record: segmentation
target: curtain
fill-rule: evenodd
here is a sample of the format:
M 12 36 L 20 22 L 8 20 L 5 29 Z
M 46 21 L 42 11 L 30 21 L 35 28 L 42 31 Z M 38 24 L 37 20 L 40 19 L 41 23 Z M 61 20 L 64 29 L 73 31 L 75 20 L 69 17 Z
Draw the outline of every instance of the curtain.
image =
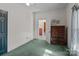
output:
M 78 4 L 75 4 L 72 9 L 72 13 L 71 26 L 71 54 L 73 55 L 77 55 L 78 45 L 79 39 L 78 41 L 79 36 L 78 38 L 79 32 L 79 13 Z

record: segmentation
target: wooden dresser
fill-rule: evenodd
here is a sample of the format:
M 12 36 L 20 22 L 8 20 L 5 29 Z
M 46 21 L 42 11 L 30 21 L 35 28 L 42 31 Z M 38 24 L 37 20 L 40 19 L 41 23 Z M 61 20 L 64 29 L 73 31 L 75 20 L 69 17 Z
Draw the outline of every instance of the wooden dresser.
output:
M 63 45 L 67 45 L 67 40 L 66 27 L 64 26 L 51 26 L 51 44 L 56 44 Z

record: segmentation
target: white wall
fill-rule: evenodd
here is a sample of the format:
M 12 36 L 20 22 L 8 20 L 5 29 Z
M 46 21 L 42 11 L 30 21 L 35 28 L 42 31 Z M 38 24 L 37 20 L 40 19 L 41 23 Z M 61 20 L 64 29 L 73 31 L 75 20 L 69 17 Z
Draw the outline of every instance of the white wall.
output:
M 66 9 L 64 8 L 61 9 L 51 10 L 44 12 L 39 12 L 35 13 L 35 20 L 38 20 L 40 18 L 46 18 L 47 22 L 47 24 L 46 31 L 47 29 L 46 35 L 46 39 L 49 43 L 50 41 L 50 32 L 51 20 L 56 19 L 56 20 L 60 20 L 60 24 L 54 24 L 57 25 L 66 25 Z M 35 32 L 35 38 L 38 38 L 38 35 L 36 29 Z
M 27 42 L 33 39 L 33 23 L 32 14 L 31 10 L 27 9 L 29 8 L 24 5 L 26 4 L 0 4 L 0 9 L 7 11 L 8 11 L 8 52 L 12 50 L 13 49 L 14 49 Z

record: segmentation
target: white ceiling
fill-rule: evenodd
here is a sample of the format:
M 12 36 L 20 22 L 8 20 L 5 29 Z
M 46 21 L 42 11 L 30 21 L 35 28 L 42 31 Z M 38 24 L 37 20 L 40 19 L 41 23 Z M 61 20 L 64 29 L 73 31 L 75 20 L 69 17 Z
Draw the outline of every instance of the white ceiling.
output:
M 27 6 L 27 8 L 31 9 L 33 12 L 44 11 L 52 10 L 61 9 L 66 7 L 68 3 L 30 3 L 30 6 Z M 24 7 L 22 6 L 26 7 L 25 3 L 4 3 L 0 4 L 0 6 L 21 6 Z
M 67 3 L 30 3 L 30 7 L 29 5 L 28 7 L 35 11 L 42 11 L 53 10 L 61 8 L 65 8 L 67 5 Z

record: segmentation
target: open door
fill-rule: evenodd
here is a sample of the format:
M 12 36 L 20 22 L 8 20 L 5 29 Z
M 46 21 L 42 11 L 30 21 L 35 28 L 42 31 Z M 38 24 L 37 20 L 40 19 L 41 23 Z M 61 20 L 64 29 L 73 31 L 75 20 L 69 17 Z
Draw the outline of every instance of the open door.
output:
M 7 16 L 8 12 L 6 11 L 0 10 L 0 55 L 7 52 L 7 18 L 8 14 Z
M 45 41 L 46 37 L 46 19 L 39 19 L 39 23 L 38 30 L 38 35 L 40 39 L 44 39 Z

